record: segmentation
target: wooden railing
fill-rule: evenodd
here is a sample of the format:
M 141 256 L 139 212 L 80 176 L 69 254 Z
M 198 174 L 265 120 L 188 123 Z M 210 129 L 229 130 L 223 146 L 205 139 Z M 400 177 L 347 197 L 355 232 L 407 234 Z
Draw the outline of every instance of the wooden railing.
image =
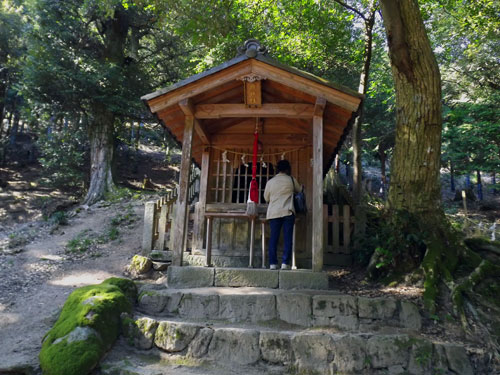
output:
M 168 191 L 165 195 L 156 201 L 146 202 L 145 206 L 142 250 L 144 254 L 148 254 L 152 249 L 163 250 L 167 248 L 170 237 L 170 231 L 175 214 L 175 205 L 178 195 L 177 188 Z M 192 203 L 198 195 L 199 189 L 197 186 L 199 182 L 199 172 L 194 165 L 192 165 L 189 178 L 188 197 L 188 202 Z
M 324 242 L 325 246 L 324 253 L 343 254 L 350 254 L 351 235 L 354 225 L 355 219 L 351 214 L 351 209 L 349 205 L 337 206 L 339 205 L 331 205 L 323 204 L 324 230 Z

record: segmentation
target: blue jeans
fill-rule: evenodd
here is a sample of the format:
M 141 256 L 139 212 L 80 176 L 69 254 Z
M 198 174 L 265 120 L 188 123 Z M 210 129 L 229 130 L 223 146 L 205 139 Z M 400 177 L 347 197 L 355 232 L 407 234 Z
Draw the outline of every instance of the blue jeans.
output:
M 295 219 L 295 215 L 292 214 L 284 217 L 272 219 L 269 220 L 270 224 L 271 232 L 269 244 L 269 260 L 270 264 L 277 264 L 277 247 L 280 236 L 282 226 L 283 227 L 284 237 L 284 249 L 282 261 L 283 264 L 290 264 L 290 260 L 292 251 L 292 244 L 293 230 Z

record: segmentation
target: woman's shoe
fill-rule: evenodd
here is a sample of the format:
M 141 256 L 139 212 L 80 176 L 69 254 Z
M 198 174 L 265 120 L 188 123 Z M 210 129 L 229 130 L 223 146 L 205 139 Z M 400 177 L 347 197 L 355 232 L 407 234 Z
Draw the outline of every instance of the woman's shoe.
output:
M 281 270 L 289 270 L 291 269 L 290 265 L 288 265 L 284 263 L 281 265 Z
M 270 267 L 271 270 L 276 270 L 277 269 L 277 265 L 275 264 L 271 264 Z

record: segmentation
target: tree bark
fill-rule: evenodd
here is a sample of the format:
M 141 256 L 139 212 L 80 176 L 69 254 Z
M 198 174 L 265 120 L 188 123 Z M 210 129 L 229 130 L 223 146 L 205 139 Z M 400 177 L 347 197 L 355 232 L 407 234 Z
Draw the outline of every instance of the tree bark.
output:
M 90 175 L 90 186 L 83 204 L 91 205 L 104 197 L 115 189 L 113 178 L 112 166 L 114 143 L 114 123 L 115 117 L 111 109 L 107 107 L 101 102 L 95 102 L 93 106 L 93 118 L 90 122 L 89 127 L 90 155 L 91 168 Z M 118 5 L 112 17 L 102 22 L 97 23 L 101 33 L 104 37 L 103 47 L 101 52 L 106 61 L 112 62 L 118 66 L 123 66 L 124 60 L 124 49 L 129 27 L 128 13 Z M 113 79 L 110 79 L 110 86 L 118 90 L 120 85 L 116 74 Z
M 482 201 L 483 199 L 482 181 L 481 176 L 480 170 L 478 170 L 476 171 L 477 175 L 477 188 L 478 200 Z
M 441 80 L 438 66 L 425 31 L 416 0 L 404 0 L 398 1 L 382 0 L 381 5 L 388 42 L 396 93 L 396 137 L 394 154 L 391 165 L 391 185 L 389 191 L 389 208 L 393 210 L 406 210 L 411 213 L 437 212 L 441 210 L 439 177 L 440 165 L 442 119 L 441 114 Z
M 405 273 L 420 269 L 424 278 L 424 304 L 431 312 L 435 311 L 439 282 L 451 276 L 458 263 L 461 246 L 446 220 L 441 204 L 440 185 L 439 181 L 442 121 L 441 106 L 441 83 L 439 69 L 424 28 L 419 9 L 417 0 L 381 0 L 381 6 L 387 37 L 396 95 L 396 126 L 395 147 L 391 165 L 391 179 L 388 198 L 390 237 L 389 235 L 386 246 L 391 257 L 376 252 L 370 262 L 369 272 L 373 275 L 380 258 L 386 262 L 382 269 L 387 274 Z
M 105 197 L 107 193 L 113 192 L 115 188 L 113 180 L 112 170 L 114 129 L 114 117 L 112 113 L 107 110 L 103 105 L 99 108 L 95 106 L 95 112 L 93 118 L 90 122 L 88 131 L 90 144 L 90 162 L 91 166 L 90 175 L 90 185 L 85 199 L 83 204 L 90 205 Z

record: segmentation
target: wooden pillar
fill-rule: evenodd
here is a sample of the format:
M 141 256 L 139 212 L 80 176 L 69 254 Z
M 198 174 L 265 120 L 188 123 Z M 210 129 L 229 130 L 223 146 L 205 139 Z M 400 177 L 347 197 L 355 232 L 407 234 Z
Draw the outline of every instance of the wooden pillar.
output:
M 315 111 L 313 118 L 313 172 L 312 195 L 312 270 L 316 272 L 322 271 L 323 265 L 323 249 L 324 245 L 323 232 L 323 147 L 323 113 L 326 102 L 324 98 L 317 98 Z
M 191 160 L 192 146 L 194 123 L 194 116 L 185 116 L 185 123 L 183 139 L 181 163 L 180 168 L 179 188 L 177 202 L 177 207 L 173 233 L 174 237 L 173 254 L 173 259 L 172 264 L 178 266 L 182 266 L 183 250 L 185 246 L 185 231 L 187 230 L 188 212 L 188 201 L 189 179 Z
M 205 212 L 208 188 L 209 171 L 210 153 L 207 149 L 202 154 L 200 182 L 199 199 L 197 206 L 194 228 L 193 229 L 193 236 L 194 244 L 193 248 L 201 251 L 203 247 L 204 232 L 205 222 Z

